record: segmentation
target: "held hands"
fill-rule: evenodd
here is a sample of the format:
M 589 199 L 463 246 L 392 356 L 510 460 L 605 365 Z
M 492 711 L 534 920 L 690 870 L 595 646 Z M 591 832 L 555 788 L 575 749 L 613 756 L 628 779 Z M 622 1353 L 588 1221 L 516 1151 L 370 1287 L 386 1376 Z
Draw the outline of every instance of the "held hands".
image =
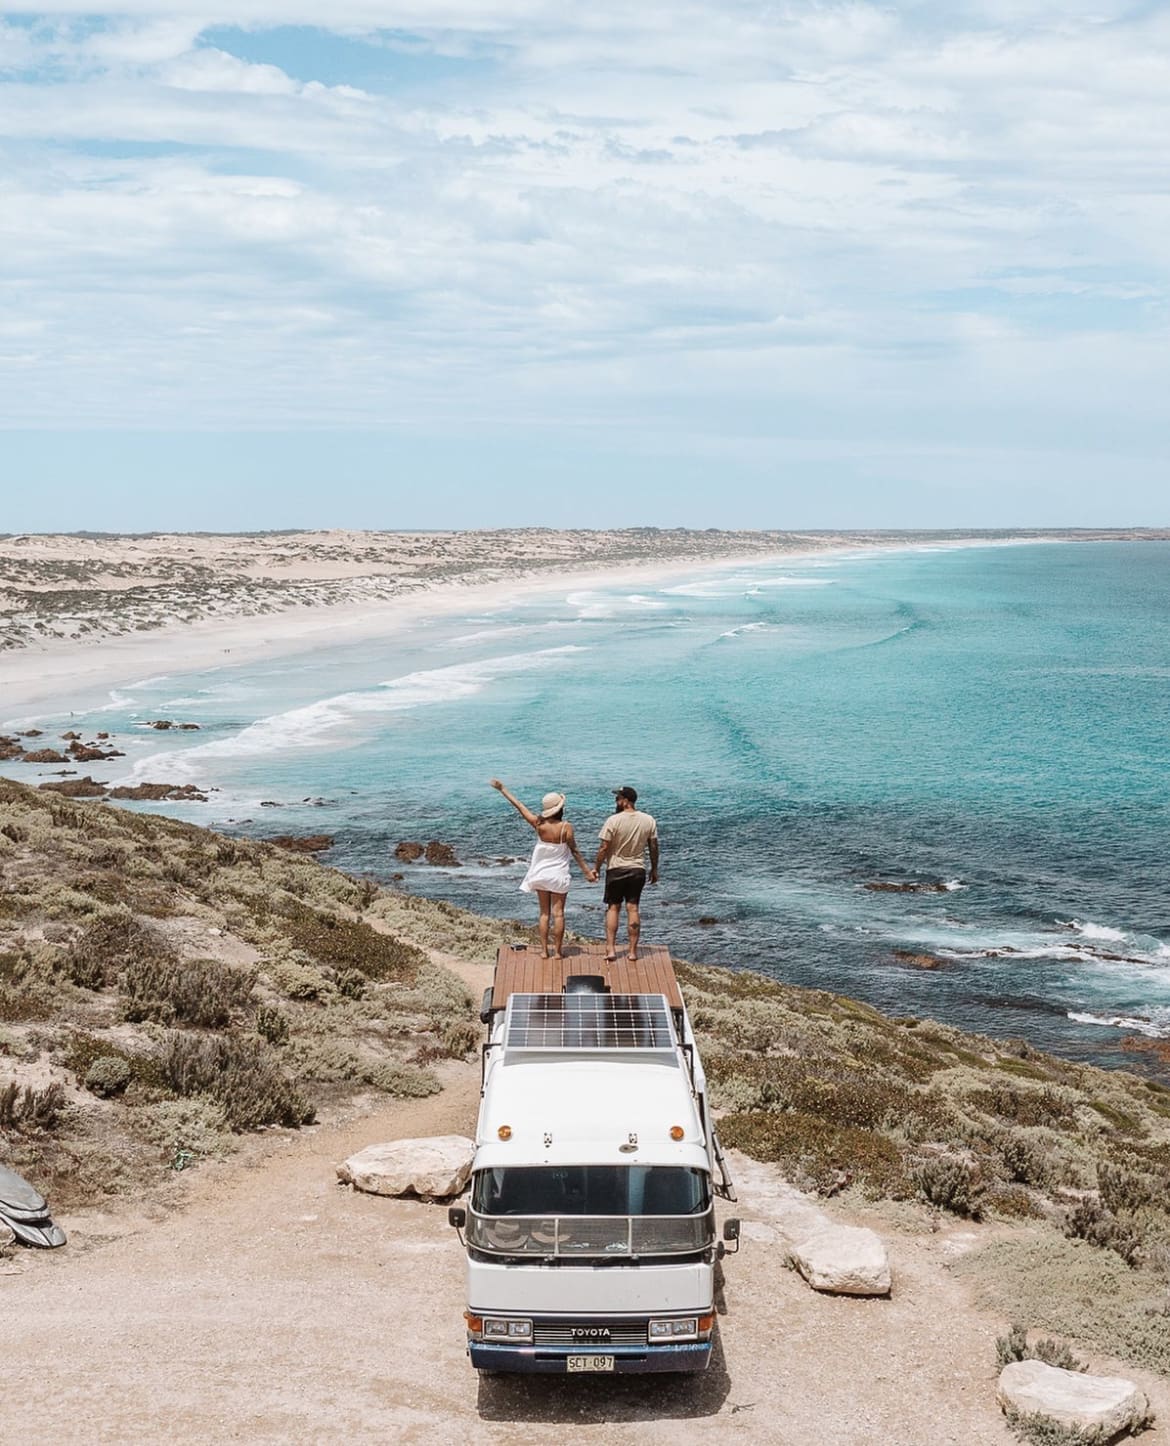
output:
M 489 780 L 491 788 L 503 792 L 504 786 L 503 784 L 499 779 L 493 778 Z

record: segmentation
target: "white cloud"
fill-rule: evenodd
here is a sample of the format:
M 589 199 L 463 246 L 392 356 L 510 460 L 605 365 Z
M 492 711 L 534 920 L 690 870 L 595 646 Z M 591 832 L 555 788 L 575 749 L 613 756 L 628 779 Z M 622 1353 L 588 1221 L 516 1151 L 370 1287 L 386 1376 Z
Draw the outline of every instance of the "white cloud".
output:
M 1035 401 L 1038 425 L 1052 426 L 1062 386 L 1072 407 L 1103 405 L 1096 370 L 1125 378 L 1139 426 L 1157 430 L 1156 390 L 1141 379 L 1163 343 L 1170 222 L 1162 172 L 1170 122 L 1168 23 L 1158 14 L 1125 21 L 1122 6 L 1081 19 L 1041 2 L 1013 15 L 989 2 L 948 21 L 929 6 L 709 3 L 565 6 L 516 0 L 340 0 L 325 17 L 305 0 L 253 0 L 219 11 L 138 0 L 101 25 L 67 3 L 43 23 L 0 25 L 0 116 L 7 160 L 0 177 L 0 273 L 21 276 L 20 288 L 0 286 L 0 357 L 8 357 L 2 406 L 10 423 L 150 425 L 465 424 L 467 418 L 670 419 L 716 435 L 750 412 L 762 429 L 797 399 L 809 414 L 921 426 L 921 407 L 997 406 L 1006 418 Z M 349 74 L 324 44 L 269 47 L 268 25 L 326 24 L 367 61 Z

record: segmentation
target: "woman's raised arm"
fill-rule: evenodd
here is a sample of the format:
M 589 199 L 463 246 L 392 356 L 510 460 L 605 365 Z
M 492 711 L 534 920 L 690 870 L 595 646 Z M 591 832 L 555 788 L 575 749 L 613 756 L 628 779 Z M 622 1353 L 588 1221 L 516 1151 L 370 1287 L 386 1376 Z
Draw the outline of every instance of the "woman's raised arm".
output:
M 490 780 L 491 786 L 502 794 L 505 799 L 517 810 L 529 825 L 535 828 L 540 824 L 540 818 L 530 810 L 512 794 L 508 790 L 500 780 L 494 778 Z

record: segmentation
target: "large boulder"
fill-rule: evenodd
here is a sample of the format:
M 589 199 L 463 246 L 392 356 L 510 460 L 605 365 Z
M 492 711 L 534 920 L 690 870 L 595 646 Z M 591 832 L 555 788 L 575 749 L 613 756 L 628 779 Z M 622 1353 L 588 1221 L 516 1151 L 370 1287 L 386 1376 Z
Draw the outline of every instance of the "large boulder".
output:
M 338 1178 L 359 1190 L 380 1195 L 397 1196 L 412 1194 L 427 1199 L 445 1199 L 459 1194 L 469 1179 L 475 1143 L 466 1136 L 448 1136 L 401 1140 L 367 1147 L 337 1167 Z
M 873 1230 L 827 1222 L 789 1246 L 789 1260 L 812 1287 L 821 1292 L 861 1296 L 887 1296 L 891 1289 L 891 1274 L 885 1246 Z
M 1067 1428 L 1094 1431 L 1101 1441 L 1108 1441 L 1124 1432 L 1139 1429 L 1149 1416 L 1149 1404 L 1145 1395 L 1130 1381 L 1123 1378 L 1092 1376 L 1051 1366 L 1041 1361 L 1030 1359 L 1007 1364 L 999 1377 L 997 1398 L 1004 1411 L 1024 1416 L 1041 1415 Z

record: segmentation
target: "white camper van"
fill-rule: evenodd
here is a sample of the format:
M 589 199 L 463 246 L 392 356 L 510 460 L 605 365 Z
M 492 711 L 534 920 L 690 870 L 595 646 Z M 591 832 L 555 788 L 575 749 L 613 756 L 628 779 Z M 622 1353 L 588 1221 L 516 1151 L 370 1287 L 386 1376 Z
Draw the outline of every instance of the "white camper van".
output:
M 713 1264 L 727 1249 L 715 1236 L 714 1198 L 735 1199 L 708 1111 L 703 1070 L 670 958 L 663 949 L 645 949 L 637 962 L 605 962 L 601 945 L 585 945 L 561 964 L 515 946 L 502 948 L 481 1015 L 488 1028 L 469 1208 L 449 1212 L 467 1251 L 469 1356 L 475 1369 L 491 1372 L 599 1373 L 703 1370 L 709 1362 L 715 1325 Z M 738 1241 L 738 1220 L 724 1225 L 724 1240 Z

